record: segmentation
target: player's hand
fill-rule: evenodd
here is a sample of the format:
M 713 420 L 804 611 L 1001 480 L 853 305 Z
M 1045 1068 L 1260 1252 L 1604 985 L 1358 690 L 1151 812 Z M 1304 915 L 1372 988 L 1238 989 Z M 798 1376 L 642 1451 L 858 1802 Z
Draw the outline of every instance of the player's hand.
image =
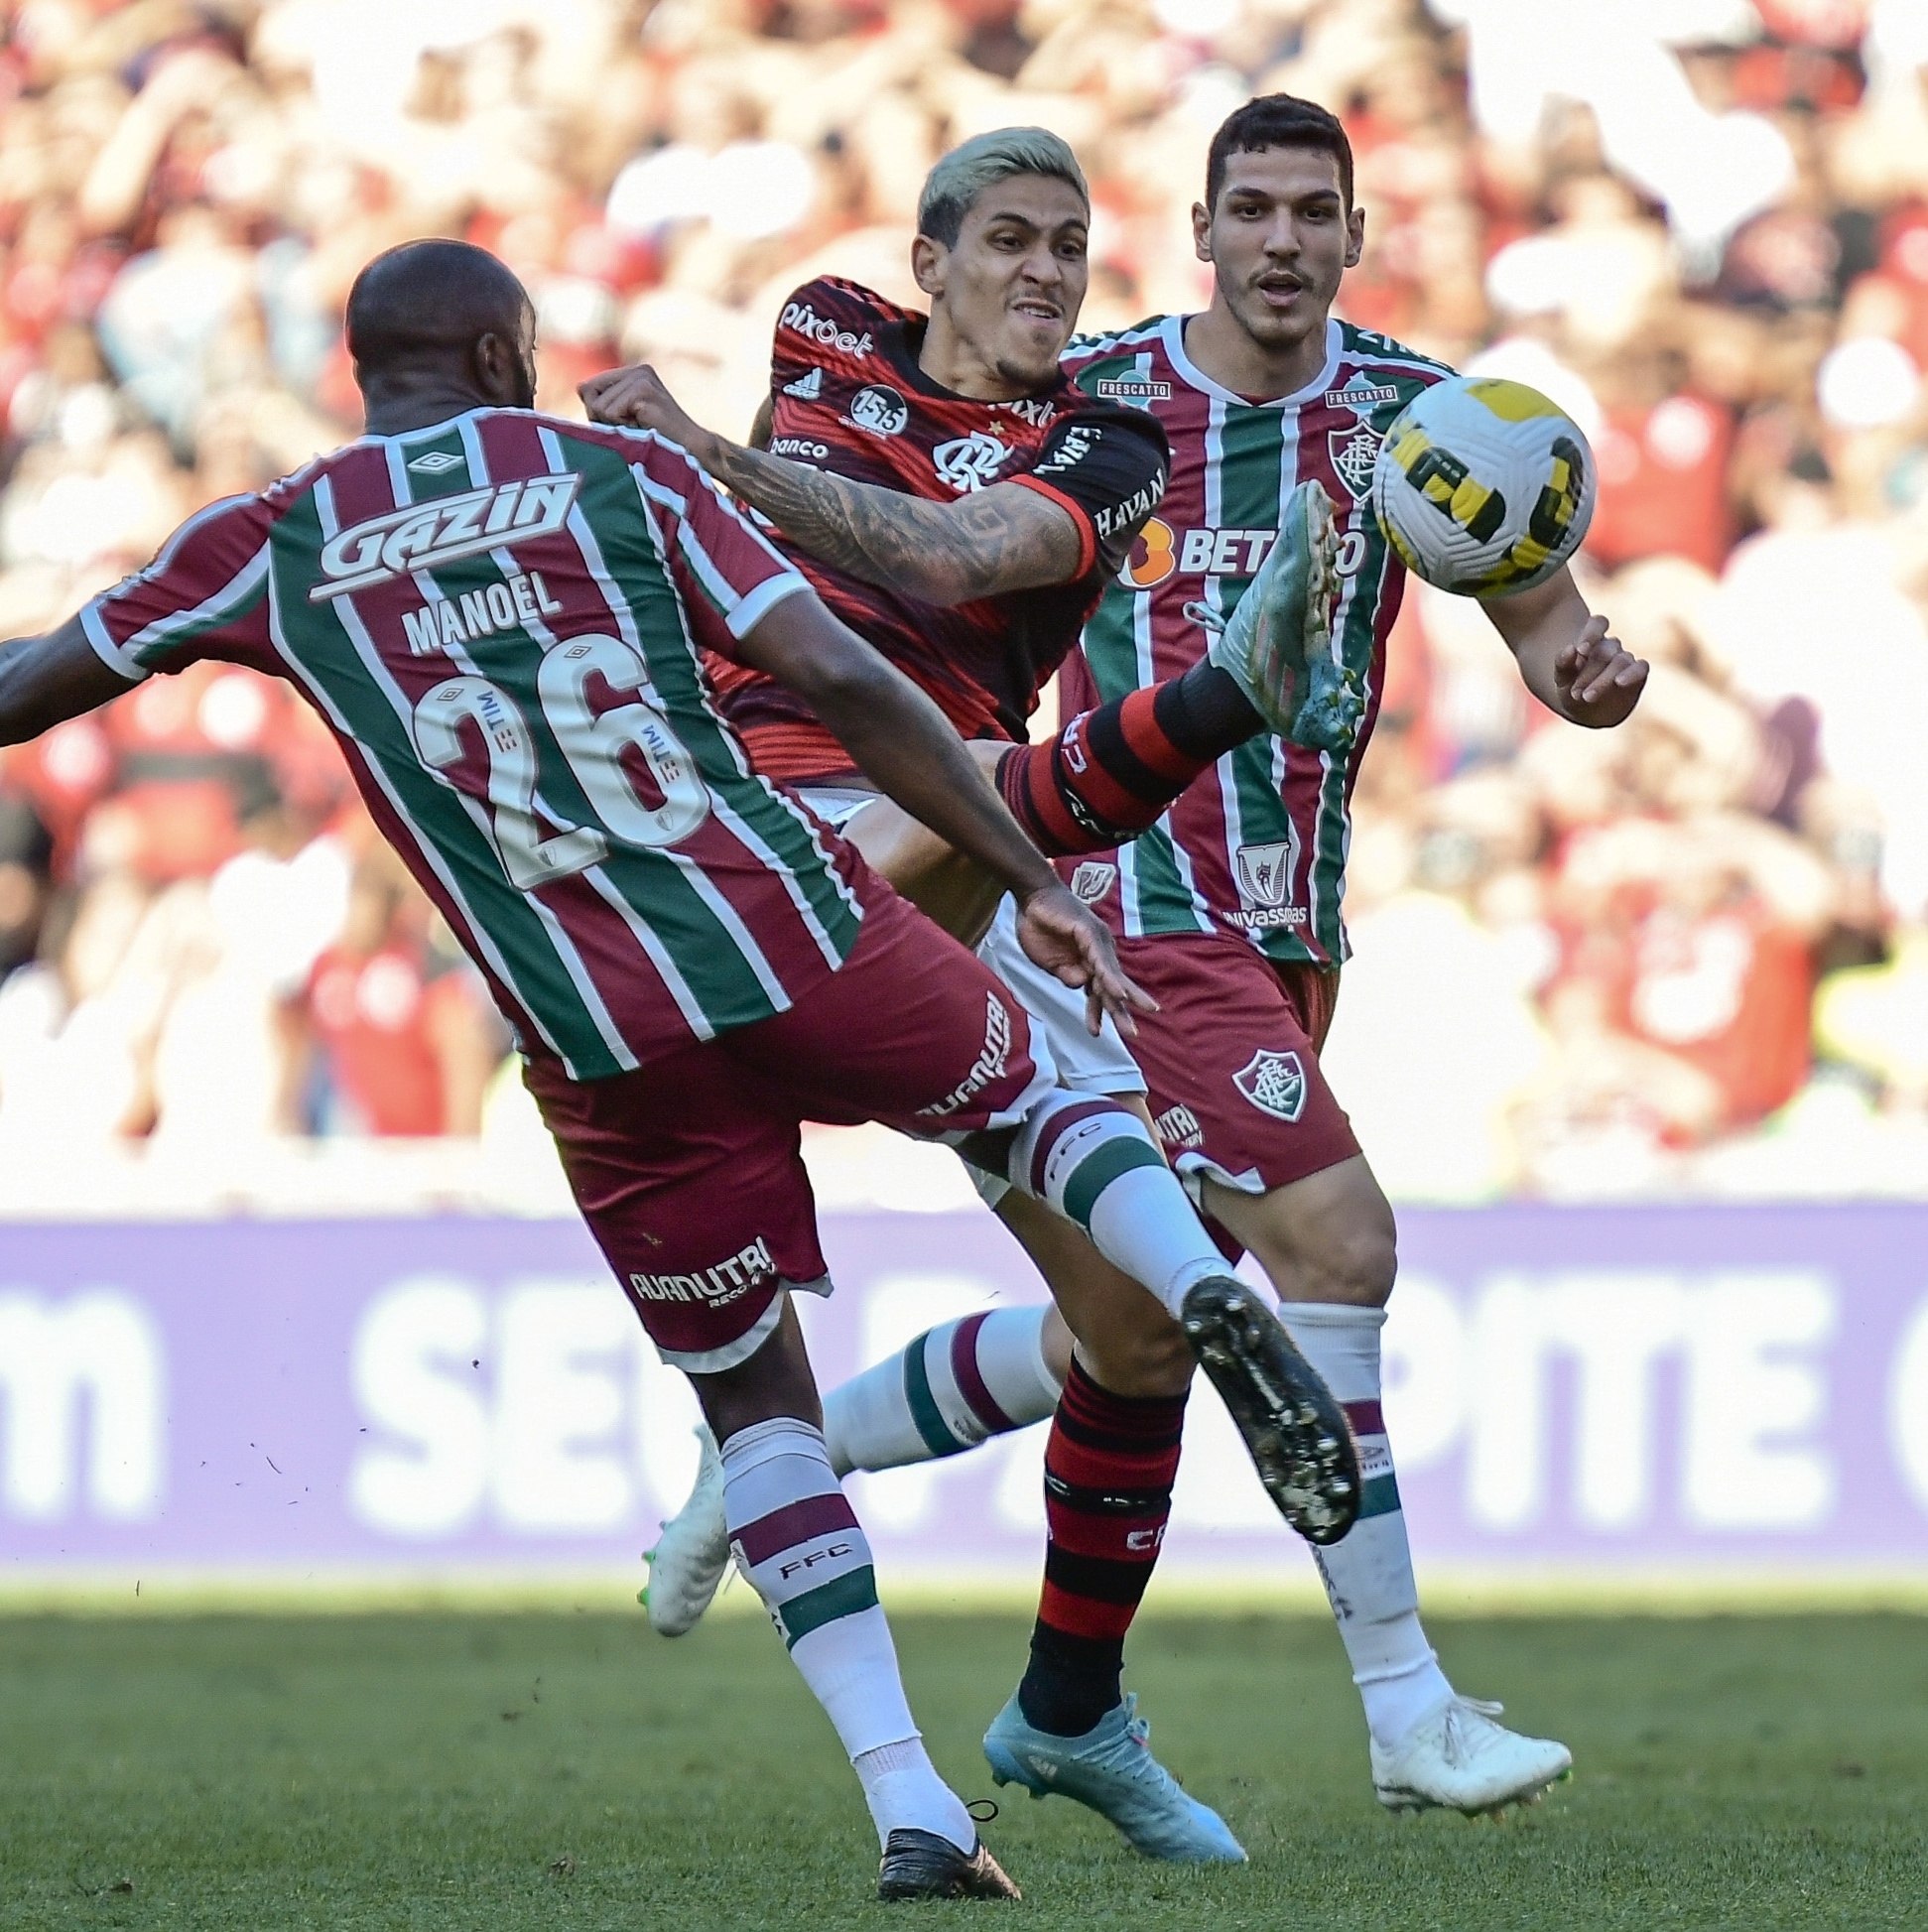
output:
M 682 446 L 702 462 L 708 436 L 679 405 L 659 375 L 649 364 L 637 364 L 603 372 L 578 385 L 578 393 L 592 421 L 614 426 L 652 431 Z
M 1562 647 L 1555 659 L 1554 677 L 1566 716 L 1575 722 L 1596 728 L 1619 724 L 1634 709 L 1648 675 L 1647 663 L 1630 655 L 1609 633 L 1606 616 L 1590 616 L 1578 639 Z
M 1136 1032 L 1132 1011 L 1157 1012 L 1157 1002 L 1121 971 L 1110 933 L 1067 888 L 1061 885 L 1036 891 L 1020 905 L 1017 926 L 1020 945 L 1031 960 L 1066 984 L 1087 989 L 1087 1027 L 1094 1035 L 1100 1032 L 1103 1014 L 1108 1013 L 1126 1037 Z

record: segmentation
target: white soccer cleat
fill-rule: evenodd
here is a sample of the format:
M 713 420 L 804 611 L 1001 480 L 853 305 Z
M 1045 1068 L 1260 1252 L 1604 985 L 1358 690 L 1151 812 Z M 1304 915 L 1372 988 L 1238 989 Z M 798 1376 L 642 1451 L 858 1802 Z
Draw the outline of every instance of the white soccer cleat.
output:
M 1378 1800 L 1391 1810 L 1455 1809 L 1466 1815 L 1496 1814 L 1508 1805 L 1536 1803 L 1550 1786 L 1570 1774 L 1572 1752 L 1560 1742 L 1518 1735 L 1492 1721 L 1504 1708 L 1499 1704 L 1455 1696 L 1421 1720 L 1390 1751 L 1371 1743 L 1370 1763 Z
M 729 1543 L 724 1504 L 724 1472 L 715 1441 L 707 1424 L 696 1428 L 701 1452 L 699 1471 L 692 1492 L 677 1514 L 665 1522 L 655 1548 L 645 1553 L 650 1579 L 640 1595 L 652 1629 L 667 1638 L 685 1634 L 701 1620 L 717 1592 L 729 1563 Z

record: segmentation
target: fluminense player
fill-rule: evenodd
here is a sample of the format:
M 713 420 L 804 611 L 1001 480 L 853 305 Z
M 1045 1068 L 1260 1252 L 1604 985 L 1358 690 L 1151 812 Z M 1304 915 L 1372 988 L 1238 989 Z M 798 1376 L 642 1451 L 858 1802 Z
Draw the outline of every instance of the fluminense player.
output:
M 1344 128 L 1318 104 L 1274 95 L 1235 111 L 1211 143 L 1206 200 L 1193 211 L 1198 252 L 1216 271 L 1211 308 L 1075 344 L 1067 363 L 1093 398 L 1135 405 L 1164 424 L 1173 450 L 1170 487 L 1093 622 L 1067 678 L 1076 714 L 1053 746 L 998 753 L 1003 794 L 1047 849 L 1087 854 L 1063 869 L 1111 924 L 1127 964 L 1161 1001 L 1133 1038 L 1162 1140 L 1232 1252 L 1254 1251 L 1280 1294 L 1284 1321 L 1349 1408 L 1369 1476 L 1358 1525 L 1317 1555 L 1366 1712 L 1374 1787 L 1387 1806 L 1487 1810 L 1535 1795 L 1571 1764 L 1564 1745 L 1514 1735 L 1449 1683 L 1424 1633 L 1380 1397 L 1379 1339 L 1395 1269 L 1394 1219 L 1318 1065 L 1346 948 L 1341 916 L 1350 789 L 1377 709 L 1384 648 L 1403 589 L 1403 573 L 1375 525 L 1367 495 L 1380 433 L 1416 391 L 1450 372 L 1383 337 L 1335 322 L 1330 308 L 1364 239 Z M 826 1398 L 827 1433 L 838 1467 L 880 1469 L 956 1452 L 1051 1412 L 1037 1381 L 1068 1372 L 1069 1343 L 1053 1311 L 1004 1310 L 943 1326 Z M 1197 668 L 1308 482 L 1338 505 L 1339 593 L 1329 662 L 1309 661 L 1287 729 L 1203 760 L 1168 729 L 1170 680 Z M 1575 723 L 1608 727 L 1632 711 L 1645 678 L 1561 571 L 1546 585 L 1484 605 L 1534 695 Z M 1063 1242 L 1051 1279 L 1092 1262 Z M 984 1358 L 1035 1369 L 986 1377 Z M 1164 811 L 1189 769 L 1200 778 Z M 1021 1759 L 1005 1767 L 1037 1788 Z
M 1246 1409 L 1264 1409 L 1271 1353 L 1246 1301 L 1138 1117 L 1061 1086 L 1021 1007 L 985 966 L 896 895 L 824 824 L 759 776 L 708 701 L 700 654 L 757 667 L 803 694 L 871 780 L 1016 895 L 1018 943 L 1032 962 L 1115 1015 L 1135 1000 L 1106 935 L 1026 840 L 936 707 L 843 625 L 683 451 L 651 434 L 578 425 L 534 412 L 534 310 L 510 272 L 466 244 L 430 240 L 378 257 L 351 290 L 346 324 L 370 433 L 261 492 L 216 503 L 182 526 L 154 562 L 55 629 L 0 650 L 0 742 L 17 742 L 198 659 L 233 661 L 290 680 L 335 734 L 368 809 L 482 972 L 512 1027 L 584 1219 L 663 1357 L 689 1372 L 721 1452 L 724 1508 L 735 1557 L 849 1754 L 880 1836 L 882 1897 L 1016 1895 L 931 1763 L 906 1703 L 865 1541 L 826 1453 L 817 1394 L 790 1296 L 830 1290 L 799 1147 L 799 1121 L 875 1119 L 954 1143 L 1074 1222 L 1243 1383 Z M 1296 1442 L 1297 1404 L 1270 1439 Z
M 693 424 L 648 368 L 609 372 L 581 389 L 598 419 L 649 426 L 674 438 L 757 511 L 830 604 L 923 687 L 963 731 L 999 744 L 1022 738 L 1040 689 L 1065 658 L 1166 486 L 1166 437 L 1146 413 L 1073 388 L 1059 365 L 1085 292 L 1089 195 L 1070 148 L 1040 129 L 979 136 L 943 159 L 925 184 L 912 267 L 932 303 L 928 321 L 849 283 L 824 278 L 793 293 L 776 329 L 763 451 L 741 448 Z M 1047 1580 L 1029 1670 L 1003 1725 L 1030 1752 L 1057 1751 L 1056 1786 L 1086 1796 L 1154 1857 L 1236 1860 L 1244 1855 L 1221 1819 L 1185 1793 L 1154 1759 L 1120 1686 L 1122 1643 L 1163 1539 L 1193 1355 L 1164 1310 L 1141 1296 L 1129 1321 L 1116 1278 L 1070 1264 L 1053 1274 L 1081 1346 L 1069 1382 L 1040 1358 L 1035 1321 L 1008 1348 L 1003 1324 L 980 1322 L 940 1369 L 933 1401 L 1014 1407 L 1060 1407 L 1049 1456 Z M 930 860 L 949 848 L 876 793 L 804 697 L 749 666 L 716 665 L 718 701 L 765 775 L 792 782 L 899 886 L 922 897 L 960 937 L 974 939 L 1004 887 L 977 868 Z M 1007 897 L 979 951 L 1021 997 L 1070 1087 L 1142 1106 L 1144 1081 L 1115 1030 L 1087 1034 L 1080 1002 L 1024 958 Z M 705 1512 L 687 1512 L 654 1552 L 648 1603 L 654 1626 L 673 1635 L 703 1612 L 729 1558 L 714 1457 L 706 1444 Z M 1194 748 L 1186 775 L 1262 724 L 1231 672 L 1204 661 L 1158 696 L 1169 730 Z M 1306 623 L 1312 550 L 1302 529 L 1252 610 L 1273 609 L 1285 631 Z M 1025 1242 L 1049 1255 L 1051 1232 L 1018 1190 L 999 1209 Z M 1264 1475 L 1268 1455 L 1233 1408 Z M 1274 1475 L 1268 1482 L 1293 1521 L 1297 1508 Z

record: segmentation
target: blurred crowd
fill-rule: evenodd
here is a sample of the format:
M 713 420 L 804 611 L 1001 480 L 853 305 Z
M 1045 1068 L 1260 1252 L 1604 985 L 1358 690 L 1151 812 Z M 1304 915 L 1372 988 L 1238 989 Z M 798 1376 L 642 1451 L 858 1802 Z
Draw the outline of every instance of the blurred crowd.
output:
M 774 316 L 796 282 L 830 269 L 913 301 L 905 258 L 918 184 L 944 147 L 991 126 L 1042 122 L 1076 144 L 1095 193 L 1090 327 L 1208 300 L 1188 229 L 1211 129 L 1250 92 L 1290 89 L 1341 110 L 1355 144 L 1368 246 L 1341 309 L 1454 364 L 1513 374 L 1555 395 L 1594 439 L 1602 496 L 1580 569 L 1590 595 L 1656 672 L 1634 723 L 1610 735 L 1571 730 L 1534 706 L 1477 606 L 1422 590 L 1402 613 L 1352 845 L 1354 949 L 1332 1050 L 1333 1076 L 1390 1189 L 1408 1198 L 1928 1190 L 1928 8 L 1918 0 L 1603 0 L 1550 17 L 1534 0 L 21 0 L 0 55 L 0 636 L 41 629 L 144 559 L 197 505 L 267 481 L 359 427 L 338 320 L 353 273 L 378 249 L 419 233 L 460 233 L 500 253 L 538 299 L 544 407 L 574 412 L 576 381 L 619 358 L 654 360 L 695 415 L 740 435 L 757 405 Z M 324 733 L 281 686 L 206 665 L 0 756 L 0 1149 L 12 1160 L 108 1141 L 234 1149 L 267 1136 L 471 1135 L 514 1100 L 503 1032 L 431 912 L 370 833 Z

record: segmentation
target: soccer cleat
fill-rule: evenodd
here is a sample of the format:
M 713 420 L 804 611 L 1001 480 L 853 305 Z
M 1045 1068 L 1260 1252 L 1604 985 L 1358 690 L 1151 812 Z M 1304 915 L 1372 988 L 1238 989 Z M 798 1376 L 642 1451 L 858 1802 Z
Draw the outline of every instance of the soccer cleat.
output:
M 1338 585 L 1338 536 L 1331 500 L 1316 479 L 1301 483 L 1288 498 L 1277 539 L 1227 620 L 1201 603 L 1186 609 L 1211 632 L 1207 656 L 1236 682 L 1244 696 L 1274 731 L 1314 748 L 1342 749 L 1350 745 L 1363 716 L 1363 697 L 1356 680 L 1332 655 L 1332 620 Z
M 1343 1411 L 1318 1373 L 1299 1352 L 1285 1329 L 1248 1287 L 1229 1276 L 1211 1276 L 1195 1284 L 1183 1298 L 1180 1322 L 1199 1361 L 1218 1390 L 1247 1448 L 1263 1486 L 1289 1525 L 1313 1544 L 1334 1544 L 1347 1534 L 1359 1512 L 1360 1479 L 1356 1448 Z
M 877 1896 L 882 1901 L 970 1898 L 1020 1899 L 1022 1894 L 979 1840 L 966 1854 L 939 1834 L 902 1826 L 889 1832 L 879 1869 Z
M 645 1554 L 650 1580 L 641 1595 L 652 1630 L 666 1637 L 681 1636 L 694 1627 L 709 1607 L 722 1581 L 730 1556 L 725 1510 L 723 1469 L 714 1439 L 707 1424 L 696 1429 L 701 1449 L 699 1472 L 692 1492 L 681 1509 L 664 1524 L 656 1546 Z
M 1504 1708 L 1499 1704 L 1455 1696 L 1420 1721 L 1393 1749 L 1383 1751 L 1375 1741 L 1369 1750 L 1377 1799 L 1391 1810 L 1455 1809 L 1468 1816 L 1498 1813 L 1509 1804 L 1535 1804 L 1552 1784 L 1570 1775 L 1573 1754 L 1561 1742 L 1518 1735 L 1492 1721 Z
M 1188 1863 L 1244 1863 L 1247 1855 L 1216 1812 L 1188 1795 L 1148 1749 L 1149 1722 L 1136 1716 L 1136 1697 L 1131 1694 L 1082 1738 L 1063 1738 L 1038 1731 L 1027 1722 L 1014 1695 L 985 1734 L 984 1749 L 996 1785 L 1021 1784 L 1038 1800 L 1054 1792 L 1076 1799 L 1108 1819 L 1137 1851 L 1154 1860 Z

